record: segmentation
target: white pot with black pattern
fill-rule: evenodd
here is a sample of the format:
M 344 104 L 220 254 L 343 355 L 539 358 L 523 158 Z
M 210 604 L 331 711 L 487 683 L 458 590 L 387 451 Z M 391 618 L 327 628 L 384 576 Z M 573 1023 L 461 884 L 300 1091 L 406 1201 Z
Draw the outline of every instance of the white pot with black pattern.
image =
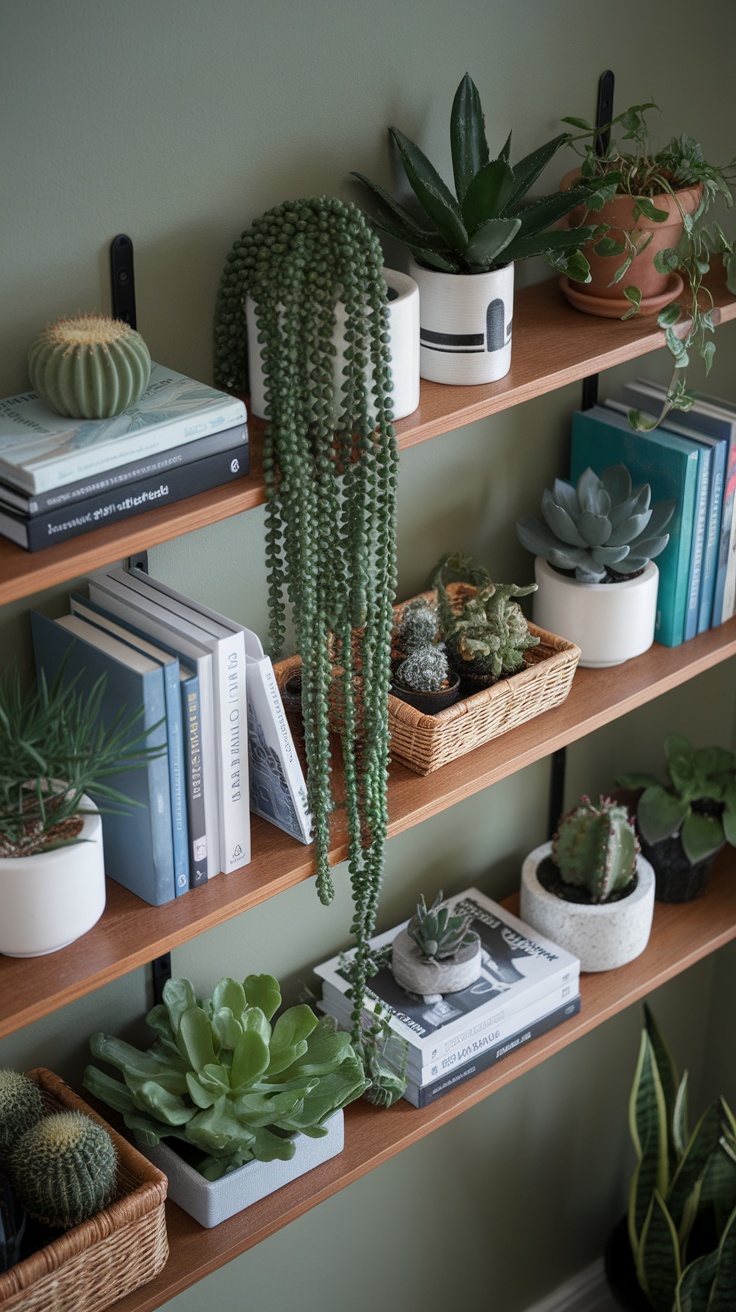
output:
M 498 381 L 509 372 L 511 361 L 514 276 L 514 264 L 482 273 L 470 274 L 443 273 L 424 268 L 412 259 L 410 270 L 411 276 L 419 286 L 420 341 L 420 376 L 427 380 L 454 385 L 470 385 Z

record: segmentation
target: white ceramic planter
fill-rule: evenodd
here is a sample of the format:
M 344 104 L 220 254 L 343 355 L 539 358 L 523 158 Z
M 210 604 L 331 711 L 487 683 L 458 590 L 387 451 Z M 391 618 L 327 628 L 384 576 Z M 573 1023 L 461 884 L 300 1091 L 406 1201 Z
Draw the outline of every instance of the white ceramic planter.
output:
M 434 999 L 467 988 L 475 982 L 481 974 L 482 952 L 480 938 L 475 935 L 475 942 L 462 947 L 453 960 L 431 962 L 422 957 L 415 943 L 406 930 L 402 930 L 393 940 L 391 963 L 391 970 L 398 984 L 408 991 L 428 999 Z
M 609 904 L 591 905 L 568 902 L 547 891 L 537 877 L 538 865 L 551 853 L 552 843 L 548 842 L 531 851 L 522 866 L 520 909 L 521 919 L 579 958 L 582 970 L 590 972 L 616 968 L 636 958 L 645 948 L 650 936 L 654 905 L 655 879 L 651 864 L 640 854 L 637 858 L 637 886 L 628 896 Z
M 80 837 L 85 841 L 34 856 L 0 859 L 0 953 L 14 957 L 30 957 L 43 955 L 59 950 L 84 934 L 100 919 L 105 906 L 105 883 L 101 816 L 96 813 L 85 815 Z M 85 796 L 83 805 L 92 809 L 94 804 Z
M 450 274 L 429 270 L 412 261 L 409 270 L 419 287 L 420 309 L 420 373 L 422 378 L 446 384 L 479 384 L 500 380 L 510 370 L 514 279 L 514 264 L 486 273 L 472 274 Z
M 389 303 L 389 329 L 393 391 L 394 419 L 398 420 L 412 413 L 419 404 L 420 377 L 419 372 L 419 291 L 415 281 L 403 272 L 384 268 L 383 272 L 388 287 Z M 246 316 L 250 388 L 250 408 L 253 415 L 267 419 L 265 388 L 254 303 L 249 296 L 246 300 Z M 334 368 L 335 386 L 339 387 L 344 362 L 344 308 L 339 302 L 336 307 L 336 324 L 333 341 L 337 351 Z
M 581 649 L 580 666 L 598 668 L 619 664 L 648 650 L 654 640 L 659 572 L 655 563 L 650 560 L 638 577 L 615 584 L 585 584 L 552 568 L 543 557 L 535 557 L 535 577 L 538 587 L 532 602 L 534 623 L 573 642 Z
M 168 1196 L 205 1228 L 211 1228 L 338 1154 L 344 1146 L 344 1114 L 341 1109 L 333 1115 L 327 1123 L 328 1134 L 320 1139 L 298 1134 L 294 1157 L 289 1161 L 261 1162 L 254 1160 L 216 1181 L 209 1182 L 164 1142 L 140 1150 L 168 1177 Z

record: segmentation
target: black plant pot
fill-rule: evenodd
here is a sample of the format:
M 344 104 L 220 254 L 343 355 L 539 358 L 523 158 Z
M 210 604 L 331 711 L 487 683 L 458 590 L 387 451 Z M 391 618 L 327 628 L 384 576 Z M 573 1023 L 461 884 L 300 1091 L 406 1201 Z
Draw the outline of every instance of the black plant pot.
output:
M 683 849 L 679 836 L 669 837 L 649 845 L 640 833 L 640 842 L 642 854 L 653 866 L 655 873 L 655 899 L 664 903 L 679 903 L 694 900 L 702 895 L 707 885 L 715 860 L 716 853 L 695 864 L 690 863 Z
M 638 1283 L 628 1235 L 627 1217 L 623 1216 L 614 1228 L 606 1245 L 604 1260 L 606 1279 L 615 1301 L 627 1312 L 652 1312 L 652 1306 Z
M 424 714 L 433 715 L 455 702 L 460 694 L 460 679 L 454 672 L 450 671 L 448 686 L 435 692 L 427 691 L 420 691 L 404 687 L 394 677 L 391 690 L 394 696 L 404 701 Z

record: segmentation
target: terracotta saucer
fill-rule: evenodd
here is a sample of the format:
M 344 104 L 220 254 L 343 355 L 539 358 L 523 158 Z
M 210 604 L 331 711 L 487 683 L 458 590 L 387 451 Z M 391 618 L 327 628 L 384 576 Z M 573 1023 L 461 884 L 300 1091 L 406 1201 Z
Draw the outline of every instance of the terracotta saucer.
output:
M 572 282 L 564 274 L 559 281 L 560 288 L 568 301 L 578 310 L 600 317 L 621 318 L 629 306 L 629 302 L 623 297 L 609 297 L 597 296 L 578 289 L 579 284 Z M 657 296 L 643 297 L 638 311 L 639 315 L 654 315 L 679 296 L 683 288 L 683 280 L 678 274 L 674 273 L 669 276 L 666 290 Z

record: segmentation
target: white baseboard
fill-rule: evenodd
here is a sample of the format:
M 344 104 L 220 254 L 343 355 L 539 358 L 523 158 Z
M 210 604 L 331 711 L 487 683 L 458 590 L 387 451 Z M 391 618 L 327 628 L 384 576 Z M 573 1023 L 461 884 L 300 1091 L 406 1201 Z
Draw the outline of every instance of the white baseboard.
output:
M 609 1290 L 605 1276 L 603 1262 L 599 1259 L 566 1282 L 541 1301 L 528 1308 L 526 1312 L 620 1312 Z

